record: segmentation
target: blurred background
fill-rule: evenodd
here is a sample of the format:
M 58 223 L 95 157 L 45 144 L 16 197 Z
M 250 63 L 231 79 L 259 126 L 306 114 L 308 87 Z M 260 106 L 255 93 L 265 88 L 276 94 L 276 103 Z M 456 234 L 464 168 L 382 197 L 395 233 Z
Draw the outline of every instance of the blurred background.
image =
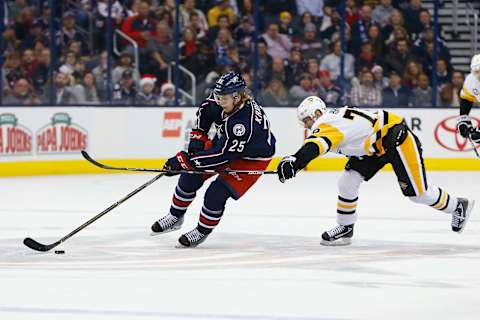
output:
M 479 1 L 405 0 L 167 0 L 6 0 L 0 10 L 1 48 L 0 105 L 32 105 L 61 106 L 65 105 L 158 106 L 193 106 L 204 98 L 219 75 L 233 69 L 242 73 L 252 91 L 263 106 L 291 107 L 310 94 L 318 95 L 331 105 L 348 104 L 358 106 L 411 107 L 459 107 L 458 92 L 469 69 L 470 56 L 477 52 Z

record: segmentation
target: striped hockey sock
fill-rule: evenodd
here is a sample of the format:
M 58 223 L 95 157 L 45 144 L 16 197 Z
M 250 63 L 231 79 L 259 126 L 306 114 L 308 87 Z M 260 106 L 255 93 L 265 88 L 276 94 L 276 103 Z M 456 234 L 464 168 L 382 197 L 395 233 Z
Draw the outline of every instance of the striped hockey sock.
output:
M 170 213 L 175 216 L 178 217 L 182 217 L 186 212 L 189 206 L 195 198 L 196 194 L 196 192 L 189 193 L 184 191 L 178 186 L 177 186 L 174 193 L 172 200 L 172 203 L 170 209 Z
M 345 198 L 339 195 L 337 205 L 337 221 L 339 225 L 351 225 L 355 223 L 357 218 L 356 211 L 358 197 L 353 198 L 349 199 L 350 198 Z
M 212 232 L 213 230 L 219 223 L 223 214 L 223 210 L 217 211 L 208 209 L 205 205 L 202 208 L 198 224 L 198 229 L 204 234 L 208 234 Z
M 438 188 L 438 195 L 434 203 L 430 205 L 431 207 L 441 211 L 443 211 L 447 213 L 452 213 L 455 209 L 457 205 L 457 203 L 456 198 L 452 197 L 446 192 L 440 188 Z

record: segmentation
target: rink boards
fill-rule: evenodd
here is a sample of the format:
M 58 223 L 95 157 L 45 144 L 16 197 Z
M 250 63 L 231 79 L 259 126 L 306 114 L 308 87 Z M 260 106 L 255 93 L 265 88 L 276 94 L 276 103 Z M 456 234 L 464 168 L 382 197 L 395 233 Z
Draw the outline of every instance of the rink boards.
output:
M 151 167 L 161 167 L 166 158 L 185 148 L 188 142 L 188 133 L 194 124 L 196 108 L 150 108 L 52 107 L 26 108 L 0 108 L 0 176 L 15 176 L 48 174 L 93 173 L 104 172 L 83 160 L 79 152 L 84 149 L 97 159 L 106 160 L 109 164 Z M 455 126 L 458 109 L 391 109 L 395 113 L 404 116 L 408 124 L 422 141 L 426 165 L 431 170 L 480 170 L 480 160 L 476 159 L 470 143 L 456 134 Z M 273 132 L 277 139 L 276 159 L 271 165 L 273 168 L 280 157 L 294 153 L 302 143 L 305 133 L 297 121 L 294 108 L 266 108 Z M 345 158 L 332 155 L 311 162 L 308 170 L 341 170 L 346 162 Z

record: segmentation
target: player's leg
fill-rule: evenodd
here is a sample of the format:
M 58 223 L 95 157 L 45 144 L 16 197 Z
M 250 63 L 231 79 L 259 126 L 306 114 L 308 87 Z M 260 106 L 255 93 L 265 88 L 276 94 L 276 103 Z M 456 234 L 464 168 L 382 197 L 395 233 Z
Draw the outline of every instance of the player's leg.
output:
M 237 200 L 244 194 L 257 182 L 261 175 L 231 174 L 220 174 L 218 178 L 209 186 L 205 194 L 204 202 L 197 227 L 179 238 L 180 244 L 187 247 L 194 247 L 202 243 L 221 221 L 227 200 L 230 198 Z M 260 161 L 238 160 L 231 164 L 225 169 L 242 170 L 265 170 L 270 161 Z
M 338 225 L 322 234 L 322 240 L 321 244 L 326 245 L 349 245 L 353 236 L 354 225 L 357 219 L 357 215 L 356 211 L 358 200 L 360 186 L 363 181 L 367 181 L 373 177 L 386 163 L 384 159 L 380 157 L 366 157 L 360 158 L 352 157 L 349 160 L 344 171 L 338 181 L 337 221 Z
M 395 172 L 403 194 L 414 202 L 423 204 L 452 215 L 451 229 L 456 232 L 461 232 L 465 226 L 475 202 L 464 198 L 455 198 L 441 188 L 428 184 L 423 160 L 421 144 L 418 138 L 404 126 L 400 125 L 392 129 L 392 136 L 404 138 L 398 139 L 394 148 L 389 148 L 388 155 Z
M 179 179 L 172 198 L 172 201 L 169 213 L 154 223 L 151 228 L 154 234 L 166 233 L 180 229 L 181 225 L 183 224 L 184 216 L 189 206 L 195 198 L 197 190 L 199 190 L 208 176 L 203 175 L 185 174 L 181 174 Z

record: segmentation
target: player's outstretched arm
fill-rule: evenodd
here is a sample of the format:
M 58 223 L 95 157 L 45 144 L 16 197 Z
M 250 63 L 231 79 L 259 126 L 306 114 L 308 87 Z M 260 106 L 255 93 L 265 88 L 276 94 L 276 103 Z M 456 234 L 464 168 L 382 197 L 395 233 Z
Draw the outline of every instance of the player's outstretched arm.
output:
M 277 168 L 277 173 L 280 181 L 283 183 L 287 180 L 292 178 L 296 176 L 296 173 L 306 167 L 308 163 L 320 155 L 320 150 L 319 146 L 315 143 L 311 142 L 306 142 L 294 155 L 285 157 L 281 160 Z

